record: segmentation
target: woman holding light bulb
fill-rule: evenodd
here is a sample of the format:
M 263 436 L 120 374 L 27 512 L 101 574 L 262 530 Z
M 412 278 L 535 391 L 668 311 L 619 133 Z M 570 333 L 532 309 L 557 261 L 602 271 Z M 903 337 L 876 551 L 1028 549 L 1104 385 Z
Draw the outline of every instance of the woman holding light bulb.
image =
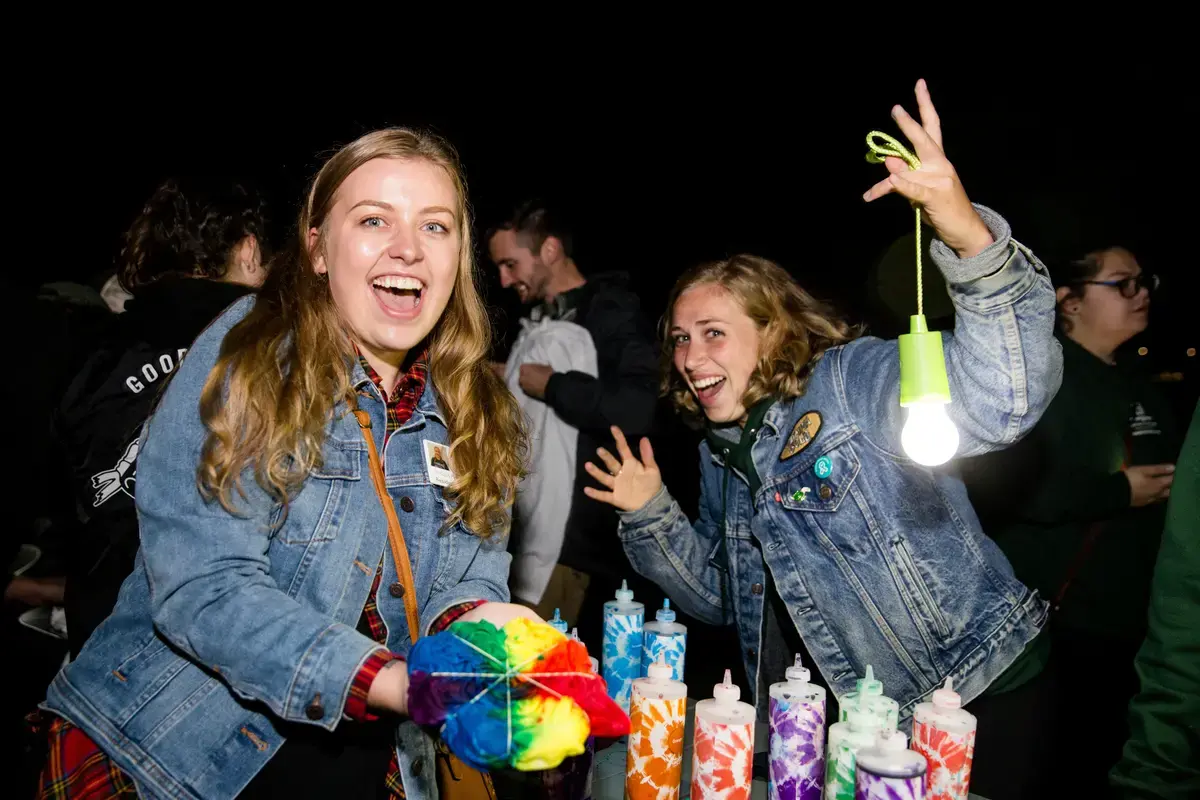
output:
M 620 538 L 636 570 L 658 583 L 683 610 L 711 624 L 736 623 L 748 678 L 762 708 L 763 687 L 779 675 L 765 666 L 761 649 L 788 644 L 806 650 L 837 697 L 848 693 L 870 663 L 907 722 L 915 705 L 950 676 L 964 701 L 1025 684 L 1042 670 L 1047 602 L 1017 580 L 1000 550 L 983 534 L 959 479 L 921 465 L 1008 446 L 1030 431 L 1060 385 L 1062 356 L 1054 335 L 1055 292 L 1041 263 L 1011 238 L 1007 222 L 986 208 L 972 205 L 942 149 L 937 116 L 923 80 L 916 89 L 922 124 L 895 106 L 895 121 L 914 145 L 922 166 L 913 171 L 899 157 L 885 161 L 891 175 L 865 193 L 868 202 L 895 191 L 919 206 L 938 237 L 930 250 L 949 287 L 957 312 L 955 332 L 942 338 L 951 403 L 902 415 L 899 343 L 862 336 L 804 291 L 783 269 L 764 259 L 745 255 L 695 268 L 678 280 L 663 318 L 665 389 L 681 412 L 704 423 L 699 520 L 690 524 L 664 487 L 648 440 L 642 439 L 638 459 L 616 428 L 617 455 L 598 450 L 604 469 L 589 463 L 588 472 L 605 488 L 586 492 L 620 509 Z M 1036 758 L 1037 738 L 1027 729 L 1014 736 L 1005 756 L 1010 773 Z M 1005 748 L 998 730 L 989 735 L 989 746 L 998 758 Z M 906 383 L 907 401 L 924 399 Z

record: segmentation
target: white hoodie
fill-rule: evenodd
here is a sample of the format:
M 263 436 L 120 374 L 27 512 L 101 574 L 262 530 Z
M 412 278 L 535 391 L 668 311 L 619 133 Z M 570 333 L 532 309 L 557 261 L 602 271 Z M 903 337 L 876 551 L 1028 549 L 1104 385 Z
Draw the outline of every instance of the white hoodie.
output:
M 548 584 L 561 551 L 576 481 L 576 451 L 578 430 L 563 421 L 548 404 L 524 394 L 519 385 L 520 364 L 547 364 L 556 372 L 576 371 L 598 376 L 597 354 L 592 338 L 586 329 L 573 322 L 545 319 L 536 322 L 521 318 L 522 330 L 512 348 L 505 370 L 506 382 L 525 414 L 530 436 L 528 473 L 518 488 L 515 506 L 510 589 L 513 595 L 529 603 L 539 602 Z

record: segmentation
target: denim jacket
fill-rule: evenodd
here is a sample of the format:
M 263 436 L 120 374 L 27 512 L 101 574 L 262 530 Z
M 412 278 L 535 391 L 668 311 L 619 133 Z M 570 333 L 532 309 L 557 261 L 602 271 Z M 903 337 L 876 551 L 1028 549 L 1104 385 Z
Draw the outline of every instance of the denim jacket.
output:
M 977 696 L 1014 661 L 1047 621 L 1048 604 L 1018 581 L 1000 550 L 982 531 L 962 483 L 947 470 L 923 468 L 905 457 L 899 441 L 905 415 L 899 404 L 898 342 L 863 337 L 823 353 L 802 396 L 773 405 L 758 431 L 750 455 L 763 484 L 753 497 L 744 475 L 726 479 L 723 455 L 702 443 L 699 519 L 691 524 L 664 488 L 643 509 L 621 513 L 620 538 L 637 572 L 657 583 L 683 610 L 711 624 L 736 623 L 750 687 L 757 687 L 767 569 L 817 667 L 838 697 L 848 692 L 869 663 L 907 722 L 914 705 L 951 675 L 965 703 Z M 1055 295 L 1043 264 L 1010 237 L 1008 223 L 987 208 L 978 207 L 996 242 L 971 259 L 959 259 L 942 241 L 932 242 L 931 255 L 945 277 L 956 309 L 955 331 L 942 337 L 952 399 L 947 411 L 961 434 L 960 455 L 971 455 L 1012 444 L 1030 430 L 1060 385 L 1062 356 L 1054 334 Z M 803 418 L 814 436 L 800 451 L 788 456 L 786 444 Z
M 235 496 L 239 517 L 200 497 L 195 478 L 205 433 L 196 404 L 226 334 L 253 307 L 253 297 L 236 302 L 199 337 L 177 371 L 141 438 L 136 493 L 141 542 L 135 569 L 122 586 L 116 609 L 50 685 L 44 707 L 79 726 L 137 783 L 142 796 L 220 800 L 237 796 L 284 742 L 271 721 L 276 718 L 333 729 L 339 724 L 355 673 L 379 645 L 355 630 L 379 564 L 384 558 L 384 589 L 376 593 L 379 610 L 388 627 L 387 648 L 402 655 L 411 646 L 402 599 L 385 590 L 397 575 L 387 540 L 387 521 L 370 477 L 366 446 L 356 419 L 339 403 L 324 444 L 323 460 L 293 499 L 286 513 L 257 486 L 251 473 L 242 477 L 246 499 Z M 361 410 L 368 411 L 413 568 L 420 617 L 423 631 L 447 608 L 468 599 L 507 601 L 508 554 L 502 536 L 483 539 L 460 525 L 441 531 L 451 506 L 439 486 L 431 485 L 421 440 L 447 444 L 450 439 L 432 382 L 428 383 L 412 417 L 383 445 L 387 413 L 380 393 L 356 362 L 352 376 Z M 413 800 L 435 796 L 432 742 L 414 723 L 398 723 L 396 742 L 406 795 Z

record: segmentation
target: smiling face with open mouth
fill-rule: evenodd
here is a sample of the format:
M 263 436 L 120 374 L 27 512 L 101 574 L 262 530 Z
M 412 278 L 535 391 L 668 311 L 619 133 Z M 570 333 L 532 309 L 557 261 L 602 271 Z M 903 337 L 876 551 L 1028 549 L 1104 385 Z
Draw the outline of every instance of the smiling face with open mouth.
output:
M 332 297 L 354 341 L 380 376 L 394 372 L 409 352 L 431 333 L 450 299 L 459 267 L 461 242 L 459 203 L 453 181 L 442 168 L 421 159 L 376 158 L 359 167 L 344 180 L 322 231 L 310 230 L 310 245 L 314 246 L 314 269 L 328 275 Z
M 718 424 L 740 421 L 746 414 L 743 399 L 757 363 L 761 336 L 757 326 L 729 291 L 716 284 L 706 283 L 692 287 L 679 296 L 672 311 L 672 326 L 668 334 L 672 340 L 674 365 L 687 384 L 709 421 Z

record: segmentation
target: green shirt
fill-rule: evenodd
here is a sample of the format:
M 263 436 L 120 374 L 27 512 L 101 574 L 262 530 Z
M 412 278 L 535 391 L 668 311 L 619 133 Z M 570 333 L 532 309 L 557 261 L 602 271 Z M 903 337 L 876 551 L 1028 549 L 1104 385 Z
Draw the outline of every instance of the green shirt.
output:
M 1165 515 L 1164 502 L 1131 509 L 1129 484 L 1122 470 L 1126 466 L 1174 463 L 1179 451 L 1179 437 L 1169 404 L 1160 391 L 1130 363 L 1107 364 L 1065 336 L 1060 336 L 1064 357 L 1063 385 L 1032 433 L 1013 447 L 963 462 L 961 467 L 986 533 L 1004 550 L 1018 578 L 1053 603 L 1072 574 L 1056 619 L 1057 626 L 1136 644 L 1144 636 L 1150 584 Z
M 1111 773 L 1111 782 L 1128 798 L 1200 798 L 1200 408 L 1198 404 L 1179 460 L 1169 501 L 1167 518 L 1153 579 L 1153 589 L 1148 618 L 1148 632 L 1134 662 L 1142 686 L 1130 705 L 1130 736 L 1121 759 Z

